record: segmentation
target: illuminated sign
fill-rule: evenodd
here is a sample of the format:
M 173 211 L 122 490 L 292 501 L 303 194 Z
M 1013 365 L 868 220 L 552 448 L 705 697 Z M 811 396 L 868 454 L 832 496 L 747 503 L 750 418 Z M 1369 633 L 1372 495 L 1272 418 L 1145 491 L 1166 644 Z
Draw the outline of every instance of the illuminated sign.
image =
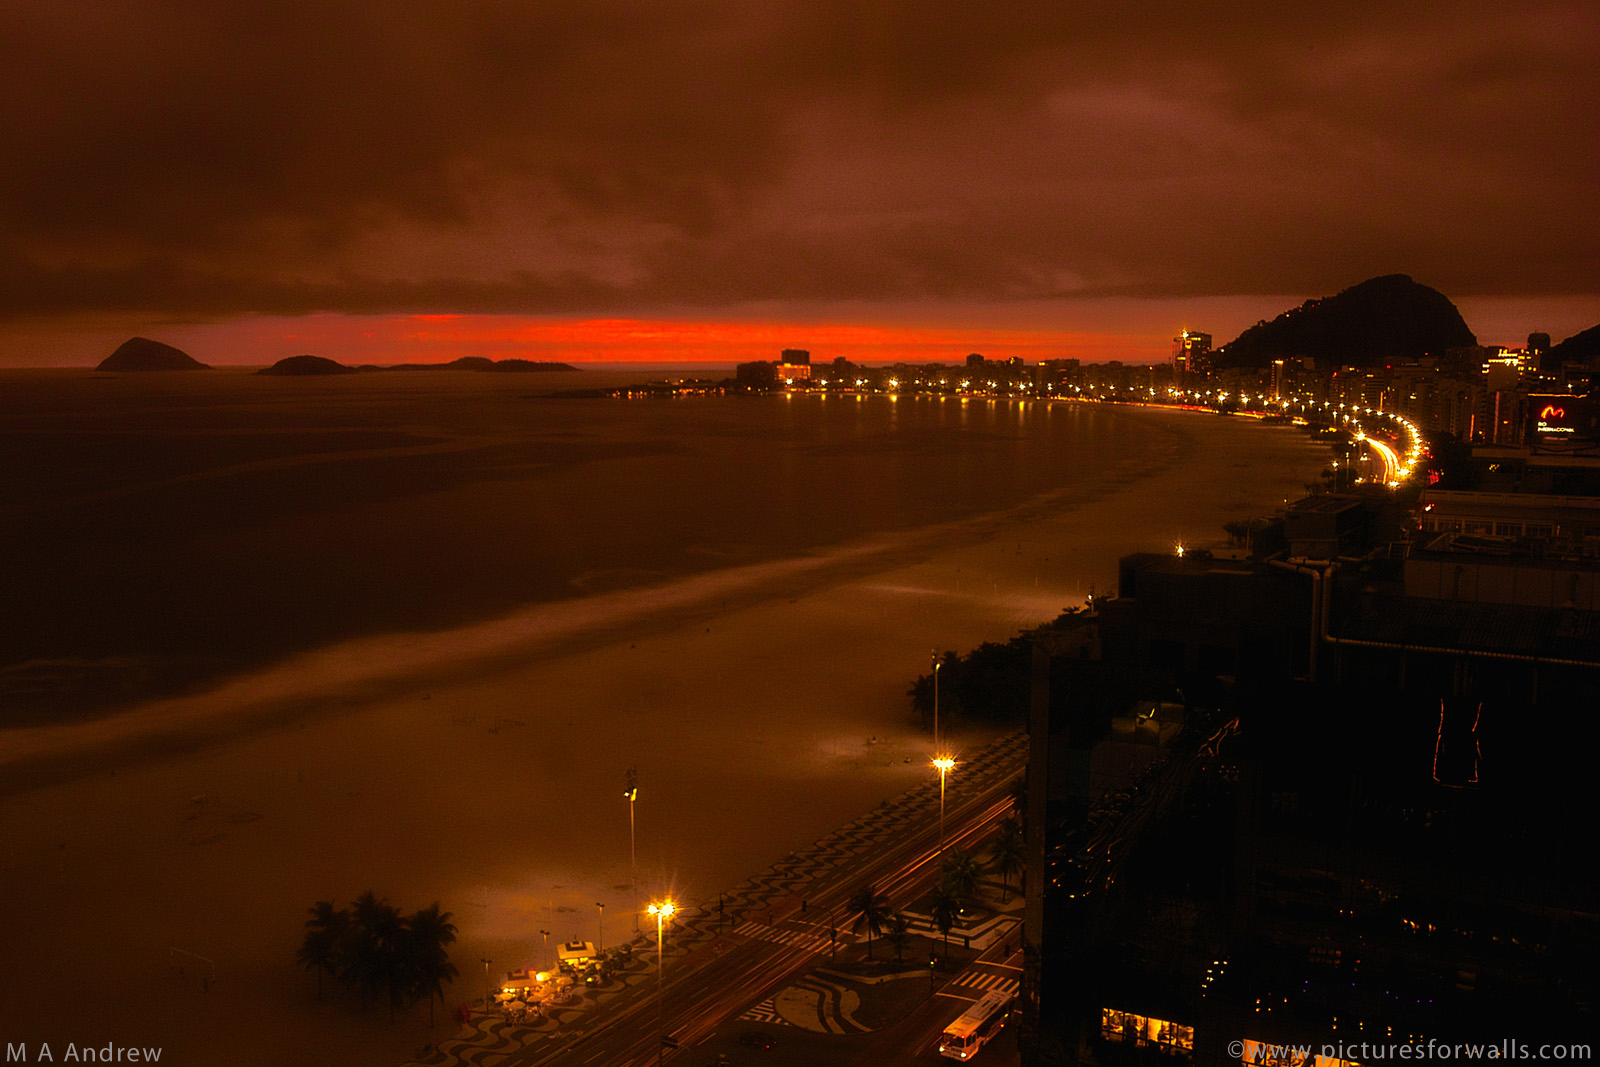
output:
M 1580 433 L 1580 425 L 1583 421 L 1582 410 L 1584 406 L 1582 399 L 1571 395 L 1530 396 L 1530 410 L 1535 412 L 1533 429 L 1537 435 L 1573 435 Z

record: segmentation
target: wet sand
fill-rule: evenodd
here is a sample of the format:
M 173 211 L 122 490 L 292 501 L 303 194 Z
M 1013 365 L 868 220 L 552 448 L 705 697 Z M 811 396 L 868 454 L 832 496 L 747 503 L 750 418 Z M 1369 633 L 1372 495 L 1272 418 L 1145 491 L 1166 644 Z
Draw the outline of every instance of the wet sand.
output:
M 1041 621 L 1113 584 L 1119 555 L 1218 539 L 1222 522 L 1266 511 L 1299 492 L 1324 459 L 1308 439 L 1289 429 L 1183 413 L 1131 412 L 1165 442 L 1080 494 L 1056 494 L 997 514 L 878 536 L 796 559 L 759 563 L 534 609 L 436 632 L 356 638 L 229 681 L 213 691 L 142 706 L 104 720 L 8 731 L 0 764 L 0 886 L 17 919 L 0 957 L 0 1040 L 162 1046 L 164 1064 L 394 1064 L 451 1028 L 428 1029 L 425 1005 L 394 1023 L 376 1006 L 363 1015 L 339 995 L 316 1002 L 314 977 L 293 966 L 306 907 L 319 898 L 345 902 L 369 887 L 408 911 L 438 899 L 461 926 L 450 1005 L 482 995 L 482 956 L 498 971 L 539 960 L 540 938 L 596 937 L 600 900 L 608 943 L 630 932 L 625 768 L 639 766 L 638 844 L 641 899 L 664 890 L 702 901 L 917 781 L 928 744 L 914 729 L 905 692 L 934 647 L 963 649 Z M 214 961 L 216 981 L 202 989 L 198 962 L 173 948 Z

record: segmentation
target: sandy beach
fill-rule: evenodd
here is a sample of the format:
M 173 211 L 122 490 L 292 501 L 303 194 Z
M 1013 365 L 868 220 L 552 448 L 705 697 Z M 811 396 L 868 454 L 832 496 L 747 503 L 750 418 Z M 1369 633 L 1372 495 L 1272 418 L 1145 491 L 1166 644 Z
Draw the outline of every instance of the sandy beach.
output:
M 394 1022 L 376 1005 L 363 1014 L 339 994 L 316 1000 L 315 977 L 293 965 L 307 907 L 320 898 L 343 903 L 369 887 L 407 911 L 438 900 L 461 927 L 449 1007 L 482 995 L 484 957 L 493 972 L 540 961 L 541 938 L 597 937 L 601 902 L 607 943 L 631 936 L 625 768 L 637 764 L 640 901 L 665 890 L 693 904 L 921 780 L 928 741 L 915 730 L 905 692 L 934 647 L 959 650 L 1007 637 L 1113 585 L 1119 555 L 1219 540 L 1223 521 L 1267 512 L 1300 494 L 1325 458 L 1298 430 L 1188 413 L 1139 411 L 1164 442 L 1087 493 L 1053 493 L 1005 511 L 856 541 L 787 560 L 757 563 L 517 612 L 448 630 L 361 638 L 314 650 L 193 695 L 142 705 L 103 720 L 7 731 L 0 768 L 0 888 L 14 915 L 0 959 L 0 1041 L 159 1046 L 173 1064 L 394 1064 L 453 1031 L 419 1005 Z M 967 730 L 956 743 L 978 745 L 987 735 Z

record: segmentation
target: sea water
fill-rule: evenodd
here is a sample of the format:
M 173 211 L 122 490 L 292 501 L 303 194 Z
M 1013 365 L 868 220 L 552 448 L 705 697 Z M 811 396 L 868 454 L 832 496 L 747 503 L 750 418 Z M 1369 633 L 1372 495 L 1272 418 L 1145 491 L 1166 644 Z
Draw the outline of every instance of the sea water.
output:
M 644 378 L 640 374 L 392 372 L 313 378 L 262 378 L 237 369 L 108 377 L 84 370 L 0 374 L 0 531 L 7 613 L 0 623 L 0 687 L 27 706 L 116 703 L 362 634 L 453 627 L 529 605 L 655 585 L 696 573 L 818 553 L 872 535 L 912 530 L 1012 508 L 1061 490 L 1087 492 L 1180 446 L 1173 434 L 1116 406 L 955 397 L 788 394 L 625 399 L 560 395 Z

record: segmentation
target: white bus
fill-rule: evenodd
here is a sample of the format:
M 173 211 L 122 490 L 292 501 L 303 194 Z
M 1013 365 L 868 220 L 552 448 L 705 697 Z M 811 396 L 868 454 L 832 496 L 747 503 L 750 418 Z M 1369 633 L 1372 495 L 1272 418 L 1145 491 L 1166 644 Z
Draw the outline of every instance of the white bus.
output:
M 1009 1016 L 1014 999 L 1014 994 L 992 989 L 946 1028 L 940 1038 L 939 1051 L 941 1055 L 965 1061 L 975 1055 L 982 1046 L 1000 1030 Z

